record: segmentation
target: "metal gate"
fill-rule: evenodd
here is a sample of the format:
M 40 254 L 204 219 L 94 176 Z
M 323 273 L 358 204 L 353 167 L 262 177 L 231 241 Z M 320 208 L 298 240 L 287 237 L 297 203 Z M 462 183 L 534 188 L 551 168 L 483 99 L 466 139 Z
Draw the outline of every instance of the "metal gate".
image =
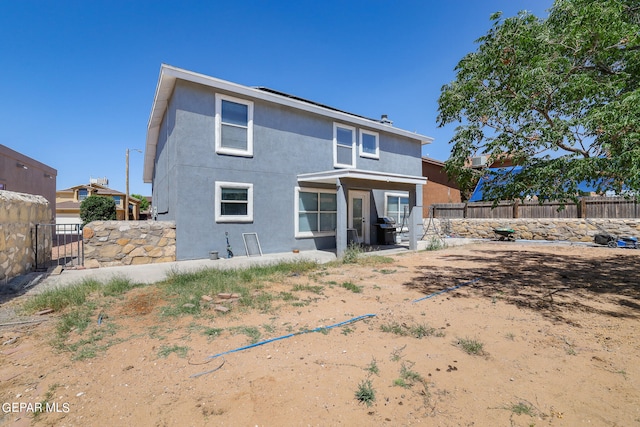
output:
M 36 224 L 34 232 L 35 252 L 35 269 L 38 271 L 45 271 L 53 266 L 74 267 L 84 265 L 84 256 L 82 234 L 82 224 Z

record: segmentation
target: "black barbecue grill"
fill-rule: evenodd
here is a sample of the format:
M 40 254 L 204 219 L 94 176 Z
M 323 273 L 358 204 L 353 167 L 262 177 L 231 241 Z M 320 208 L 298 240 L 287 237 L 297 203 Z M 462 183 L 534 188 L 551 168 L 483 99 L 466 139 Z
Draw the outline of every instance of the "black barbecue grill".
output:
M 377 240 L 378 244 L 385 245 L 392 245 L 396 243 L 396 224 L 394 219 L 389 217 L 379 217 L 376 225 L 378 229 L 377 232 Z

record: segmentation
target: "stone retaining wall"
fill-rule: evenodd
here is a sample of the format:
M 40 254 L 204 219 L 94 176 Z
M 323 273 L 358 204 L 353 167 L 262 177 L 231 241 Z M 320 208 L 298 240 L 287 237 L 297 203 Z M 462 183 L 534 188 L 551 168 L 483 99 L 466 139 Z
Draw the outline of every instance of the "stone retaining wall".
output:
M 85 267 L 90 268 L 157 263 L 175 261 L 176 239 L 176 227 L 174 222 L 170 221 L 95 221 L 86 225 L 83 229 L 83 236 Z
M 35 266 L 34 235 L 35 225 L 39 223 L 52 223 L 52 212 L 49 202 L 42 196 L 0 190 L 0 282 L 5 283 L 12 278 L 32 271 Z M 39 252 L 50 255 L 52 242 L 50 238 L 43 238 L 40 243 Z
M 604 232 L 618 236 L 640 236 L 640 219 L 433 219 L 440 230 L 449 235 L 471 238 L 495 238 L 494 228 L 512 228 L 517 239 L 536 240 L 558 240 L 592 242 L 594 235 Z

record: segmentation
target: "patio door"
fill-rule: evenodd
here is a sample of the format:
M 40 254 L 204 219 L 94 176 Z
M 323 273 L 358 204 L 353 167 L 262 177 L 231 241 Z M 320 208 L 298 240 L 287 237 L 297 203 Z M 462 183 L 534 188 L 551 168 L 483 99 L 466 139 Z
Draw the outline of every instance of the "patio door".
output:
M 370 227 L 369 223 L 370 213 L 370 193 L 366 191 L 349 191 L 348 214 L 348 228 L 355 229 L 357 234 L 358 243 L 370 244 Z

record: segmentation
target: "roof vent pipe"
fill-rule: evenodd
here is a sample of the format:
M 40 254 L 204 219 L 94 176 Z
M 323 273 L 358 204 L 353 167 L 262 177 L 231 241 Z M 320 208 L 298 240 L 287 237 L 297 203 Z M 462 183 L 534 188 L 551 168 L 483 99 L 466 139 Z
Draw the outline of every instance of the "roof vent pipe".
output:
M 384 114 L 382 115 L 381 116 L 380 123 L 390 126 L 392 126 L 394 122 L 388 119 L 388 115 Z

